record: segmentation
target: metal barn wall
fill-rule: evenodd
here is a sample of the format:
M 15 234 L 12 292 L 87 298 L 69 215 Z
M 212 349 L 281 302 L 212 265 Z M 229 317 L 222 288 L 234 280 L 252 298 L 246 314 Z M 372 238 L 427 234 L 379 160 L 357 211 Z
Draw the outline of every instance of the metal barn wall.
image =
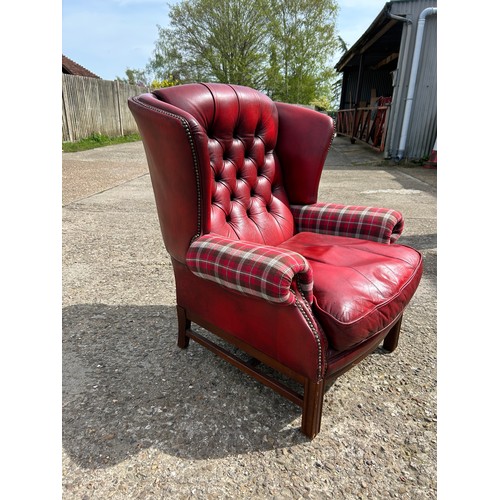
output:
M 424 37 L 422 52 L 425 63 L 421 65 L 416 84 L 418 92 L 415 96 L 413 113 L 409 129 L 407 155 L 410 158 L 421 158 L 428 155 L 432 151 L 437 134 L 437 59 L 436 55 L 437 37 L 437 16 L 434 15 L 427 18 L 425 29 L 427 33 Z
M 138 132 L 137 126 L 129 109 L 127 102 L 128 98 L 149 91 L 144 87 L 136 86 L 114 81 L 103 80 L 95 78 L 62 74 L 62 142 L 71 142 L 86 138 L 95 133 L 111 136 L 120 136 Z
M 410 159 L 420 159 L 429 155 L 433 148 L 437 135 L 437 15 L 431 15 L 426 18 L 415 91 L 406 145 L 405 158 Z M 404 24 L 397 73 L 396 85 L 393 90 L 393 98 L 387 136 L 386 157 L 396 157 L 400 139 L 414 49 L 419 15 L 425 8 L 437 6 L 437 1 L 421 0 L 393 2 L 390 13 L 411 18 L 412 24 Z

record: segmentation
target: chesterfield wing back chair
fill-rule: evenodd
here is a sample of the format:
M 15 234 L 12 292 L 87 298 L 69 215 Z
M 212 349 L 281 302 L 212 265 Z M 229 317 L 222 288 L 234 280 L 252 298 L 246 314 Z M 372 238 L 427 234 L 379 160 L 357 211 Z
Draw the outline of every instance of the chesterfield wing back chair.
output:
M 320 431 L 324 393 L 332 381 L 382 344 L 385 349 L 392 352 L 397 346 L 403 311 L 417 289 L 422 273 L 422 255 L 411 247 L 395 244 L 403 229 L 403 216 L 396 210 L 317 202 L 318 191 L 323 165 L 334 135 L 334 121 L 325 114 L 294 105 L 276 102 L 254 89 L 236 85 L 196 83 L 167 88 L 129 98 L 129 106 L 141 134 L 149 168 L 164 243 L 172 261 L 175 278 L 178 321 L 178 346 L 186 349 L 191 338 L 302 408 L 301 431 L 311 439 Z M 300 384 L 296 390 L 269 373 L 273 370 Z M 204 329 L 224 340 L 216 342 L 200 332 Z M 273 369 L 260 370 L 260 362 Z M 223 348 L 225 342 L 238 349 Z M 191 329 L 192 322 L 203 328 Z

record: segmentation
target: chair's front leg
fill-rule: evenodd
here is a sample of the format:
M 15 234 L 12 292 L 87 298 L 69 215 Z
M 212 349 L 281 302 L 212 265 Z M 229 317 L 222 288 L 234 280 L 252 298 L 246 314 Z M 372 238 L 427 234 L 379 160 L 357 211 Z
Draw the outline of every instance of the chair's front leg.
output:
M 399 337 L 402 321 L 402 314 L 398 321 L 394 325 L 385 338 L 383 344 L 383 348 L 389 352 L 393 352 L 397 348 Z
M 191 325 L 191 321 L 187 317 L 185 309 L 178 305 L 177 306 L 178 330 L 178 347 L 182 348 L 184 349 L 188 347 L 190 338 L 185 332 L 190 329 Z
M 317 382 L 311 380 L 307 380 L 304 386 L 304 395 L 301 431 L 308 437 L 312 439 L 319 433 L 321 424 L 322 411 L 324 392 L 324 379 Z

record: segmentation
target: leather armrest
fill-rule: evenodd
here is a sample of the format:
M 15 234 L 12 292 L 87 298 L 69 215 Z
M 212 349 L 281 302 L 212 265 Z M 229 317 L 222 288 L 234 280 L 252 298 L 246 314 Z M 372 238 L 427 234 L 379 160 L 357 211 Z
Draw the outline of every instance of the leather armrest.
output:
M 397 241 L 403 231 L 404 221 L 402 214 L 395 210 L 390 209 L 327 203 L 317 203 L 310 205 L 294 205 L 290 207 L 295 220 L 297 233 L 305 231 L 340 236 L 352 237 L 380 242 L 389 244 Z
M 313 278 L 312 271 L 306 259 L 298 253 L 269 246 L 208 234 L 200 237 L 191 244 L 186 256 L 186 266 L 197 276 L 215 282 L 233 291 L 252 296 L 261 298 L 269 302 L 287 305 L 295 302 L 294 289 L 299 292 L 308 303 L 312 303 L 313 291 Z

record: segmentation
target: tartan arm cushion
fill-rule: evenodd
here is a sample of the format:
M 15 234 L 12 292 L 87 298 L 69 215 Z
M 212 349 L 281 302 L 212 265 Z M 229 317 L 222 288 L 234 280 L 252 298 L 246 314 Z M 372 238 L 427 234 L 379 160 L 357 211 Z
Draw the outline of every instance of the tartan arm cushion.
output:
M 312 304 L 313 282 L 312 270 L 304 257 L 294 251 L 211 235 L 203 235 L 191 244 L 186 256 L 186 263 L 189 269 L 197 276 L 217 283 L 234 291 L 261 298 L 272 303 L 291 304 L 296 300 L 291 288 L 294 281 L 307 302 Z
M 353 237 L 385 243 L 394 243 L 400 236 L 403 230 L 404 224 L 403 215 L 399 212 L 391 209 L 326 203 L 316 203 L 309 205 L 294 205 L 290 207 L 295 220 L 297 232 L 305 231 L 340 236 Z

